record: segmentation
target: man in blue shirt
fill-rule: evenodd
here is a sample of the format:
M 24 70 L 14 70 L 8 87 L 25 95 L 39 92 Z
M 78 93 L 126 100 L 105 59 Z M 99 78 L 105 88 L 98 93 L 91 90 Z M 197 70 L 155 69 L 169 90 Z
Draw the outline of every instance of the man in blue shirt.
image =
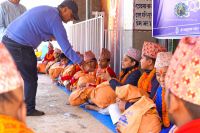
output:
M 57 8 L 48 6 L 41 6 L 33 8 L 25 12 L 25 13 L 10 24 L 7 29 L 6 34 L 3 38 L 2 42 L 3 42 L 13 57 L 20 72 L 24 81 L 25 102 L 27 106 L 27 116 L 37 116 L 44 115 L 44 112 L 35 109 L 35 104 L 36 106 L 35 100 L 37 88 L 37 82 L 38 78 L 37 73 L 37 62 L 36 57 L 34 53 L 34 49 L 38 47 L 39 44 L 43 41 L 49 40 L 55 38 L 59 44 L 64 54 L 74 63 L 82 64 L 83 62 L 82 58 L 78 56 L 72 48 L 68 40 L 67 36 L 66 31 L 62 23 L 62 21 L 66 23 L 74 19 L 78 21 L 78 6 L 74 1 L 70 0 L 64 0 Z

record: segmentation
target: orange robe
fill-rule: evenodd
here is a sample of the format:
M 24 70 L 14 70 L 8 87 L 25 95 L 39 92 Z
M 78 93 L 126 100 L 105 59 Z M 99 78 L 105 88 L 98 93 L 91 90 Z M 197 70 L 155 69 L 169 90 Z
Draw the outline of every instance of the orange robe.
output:
M 116 101 L 116 97 L 117 97 L 114 90 L 111 87 L 108 82 L 104 82 L 100 84 L 95 88 L 91 91 L 91 93 L 89 97 L 92 102 L 100 108 L 105 108 L 109 106 L 111 104 L 115 103 Z
M 70 82 L 70 81 L 76 72 L 80 71 L 81 70 L 78 64 L 73 64 L 71 65 L 70 65 L 64 68 L 64 70 L 61 75 L 61 83 L 65 83 L 63 82 L 68 81 Z
M 27 128 L 25 124 L 11 117 L 3 115 L 0 115 L 0 133 L 33 133 L 33 131 L 28 128 Z
M 59 77 L 59 76 L 63 71 L 65 66 L 64 65 L 60 65 L 60 62 L 58 62 L 56 63 L 50 67 L 49 72 L 49 74 L 52 80 L 54 80 Z
M 56 60 L 55 59 L 53 54 L 54 52 L 54 50 L 52 50 L 48 52 L 45 56 L 43 61 L 41 62 L 43 63 L 38 64 L 37 69 L 38 67 L 38 72 L 42 73 L 46 73 L 46 66 L 48 62 Z
M 46 62 L 53 61 L 55 60 L 53 53 L 54 53 L 54 50 L 52 50 L 48 52 L 45 56 L 43 62 L 48 61 Z
M 88 100 L 91 92 L 95 87 L 91 85 L 95 85 L 95 76 L 91 74 L 84 74 L 86 75 L 82 76 L 78 79 L 77 85 L 77 89 L 72 92 L 69 97 L 69 101 L 70 105 L 77 106 L 81 104 L 82 104 Z
M 70 105 L 74 106 L 78 106 L 84 103 L 88 100 L 91 93 L 94 88 L 95 87 L 89 87 L 91 86 L 83 88 L 82 89 L 78 89 L 72 92 L 69 97 L 69 101 Z
M 156 110 L 156 106 L 153 102 L 152 100 L 145 96 L 142 97 L 130 107 L 126 110 L 124 112 L 121 116 L 118 122 L 117 127 L 118 132 L 121 133 L 159 133 L 161 129 L 161 125 L 159 116 Z

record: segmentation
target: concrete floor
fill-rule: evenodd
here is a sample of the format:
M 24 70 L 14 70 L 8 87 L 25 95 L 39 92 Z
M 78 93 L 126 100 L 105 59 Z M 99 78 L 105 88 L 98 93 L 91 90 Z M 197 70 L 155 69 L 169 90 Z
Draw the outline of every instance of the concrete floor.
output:
M 27 121 L 28 127 L 32 128 L 36 133 L 94 133 L 111 133 L 111 131 L 98 121 L 89 114 L 78 107 L 73 107 L 69 105 L 66 105 L 68 97 L 68 95 L 51 83 L 51 82 L 50 78 L 46 75 L 38 75 L 39 77 L 38 83 L 37 102 L 37 106 L 36 108 L 40 110 L 45 111 L 46 115 L 38 117 L 27 117 Z

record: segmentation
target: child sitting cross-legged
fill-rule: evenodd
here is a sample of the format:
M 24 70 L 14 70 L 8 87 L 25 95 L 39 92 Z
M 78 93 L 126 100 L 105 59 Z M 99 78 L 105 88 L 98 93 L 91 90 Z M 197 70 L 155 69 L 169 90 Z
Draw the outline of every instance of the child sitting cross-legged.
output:
M 68 65 L 69 61 L 69 60 L 64 54 L 63 52 L 60 56 L 60 62 L 58 62 L 51 66 L 49 70 L 49 74 L 52 80 L 52 81 L 56 81 L 56 80 L 62 72 L 67 65 Z
M 80 71 L 76 72 L 72 78 L 71 77 L 70 84 L 70 90 L 76 90 L 78 81 L 80 77 L 81 77 L 88 74 L 91 75 L 95 76 L 96 74 L 97 65 L 97 61 L 95 56 L 93 52 L 91 51 L 86 51 L 84 54 L 84 63 L 81 67 L 83 68 Z

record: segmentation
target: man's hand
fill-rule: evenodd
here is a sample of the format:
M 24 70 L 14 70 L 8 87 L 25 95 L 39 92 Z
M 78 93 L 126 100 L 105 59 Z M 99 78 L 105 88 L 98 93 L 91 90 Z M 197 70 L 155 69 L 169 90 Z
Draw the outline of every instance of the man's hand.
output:
M 79 62 L 80 67 L 81 66 L 85 63 L 83 59 L 80 64 Z
M 101 75 L 102 77 L 101 78 L 107 81 L 110 81 L 111 79 L 111 78 L 110 74 L 106 71 L 107 72 Z

